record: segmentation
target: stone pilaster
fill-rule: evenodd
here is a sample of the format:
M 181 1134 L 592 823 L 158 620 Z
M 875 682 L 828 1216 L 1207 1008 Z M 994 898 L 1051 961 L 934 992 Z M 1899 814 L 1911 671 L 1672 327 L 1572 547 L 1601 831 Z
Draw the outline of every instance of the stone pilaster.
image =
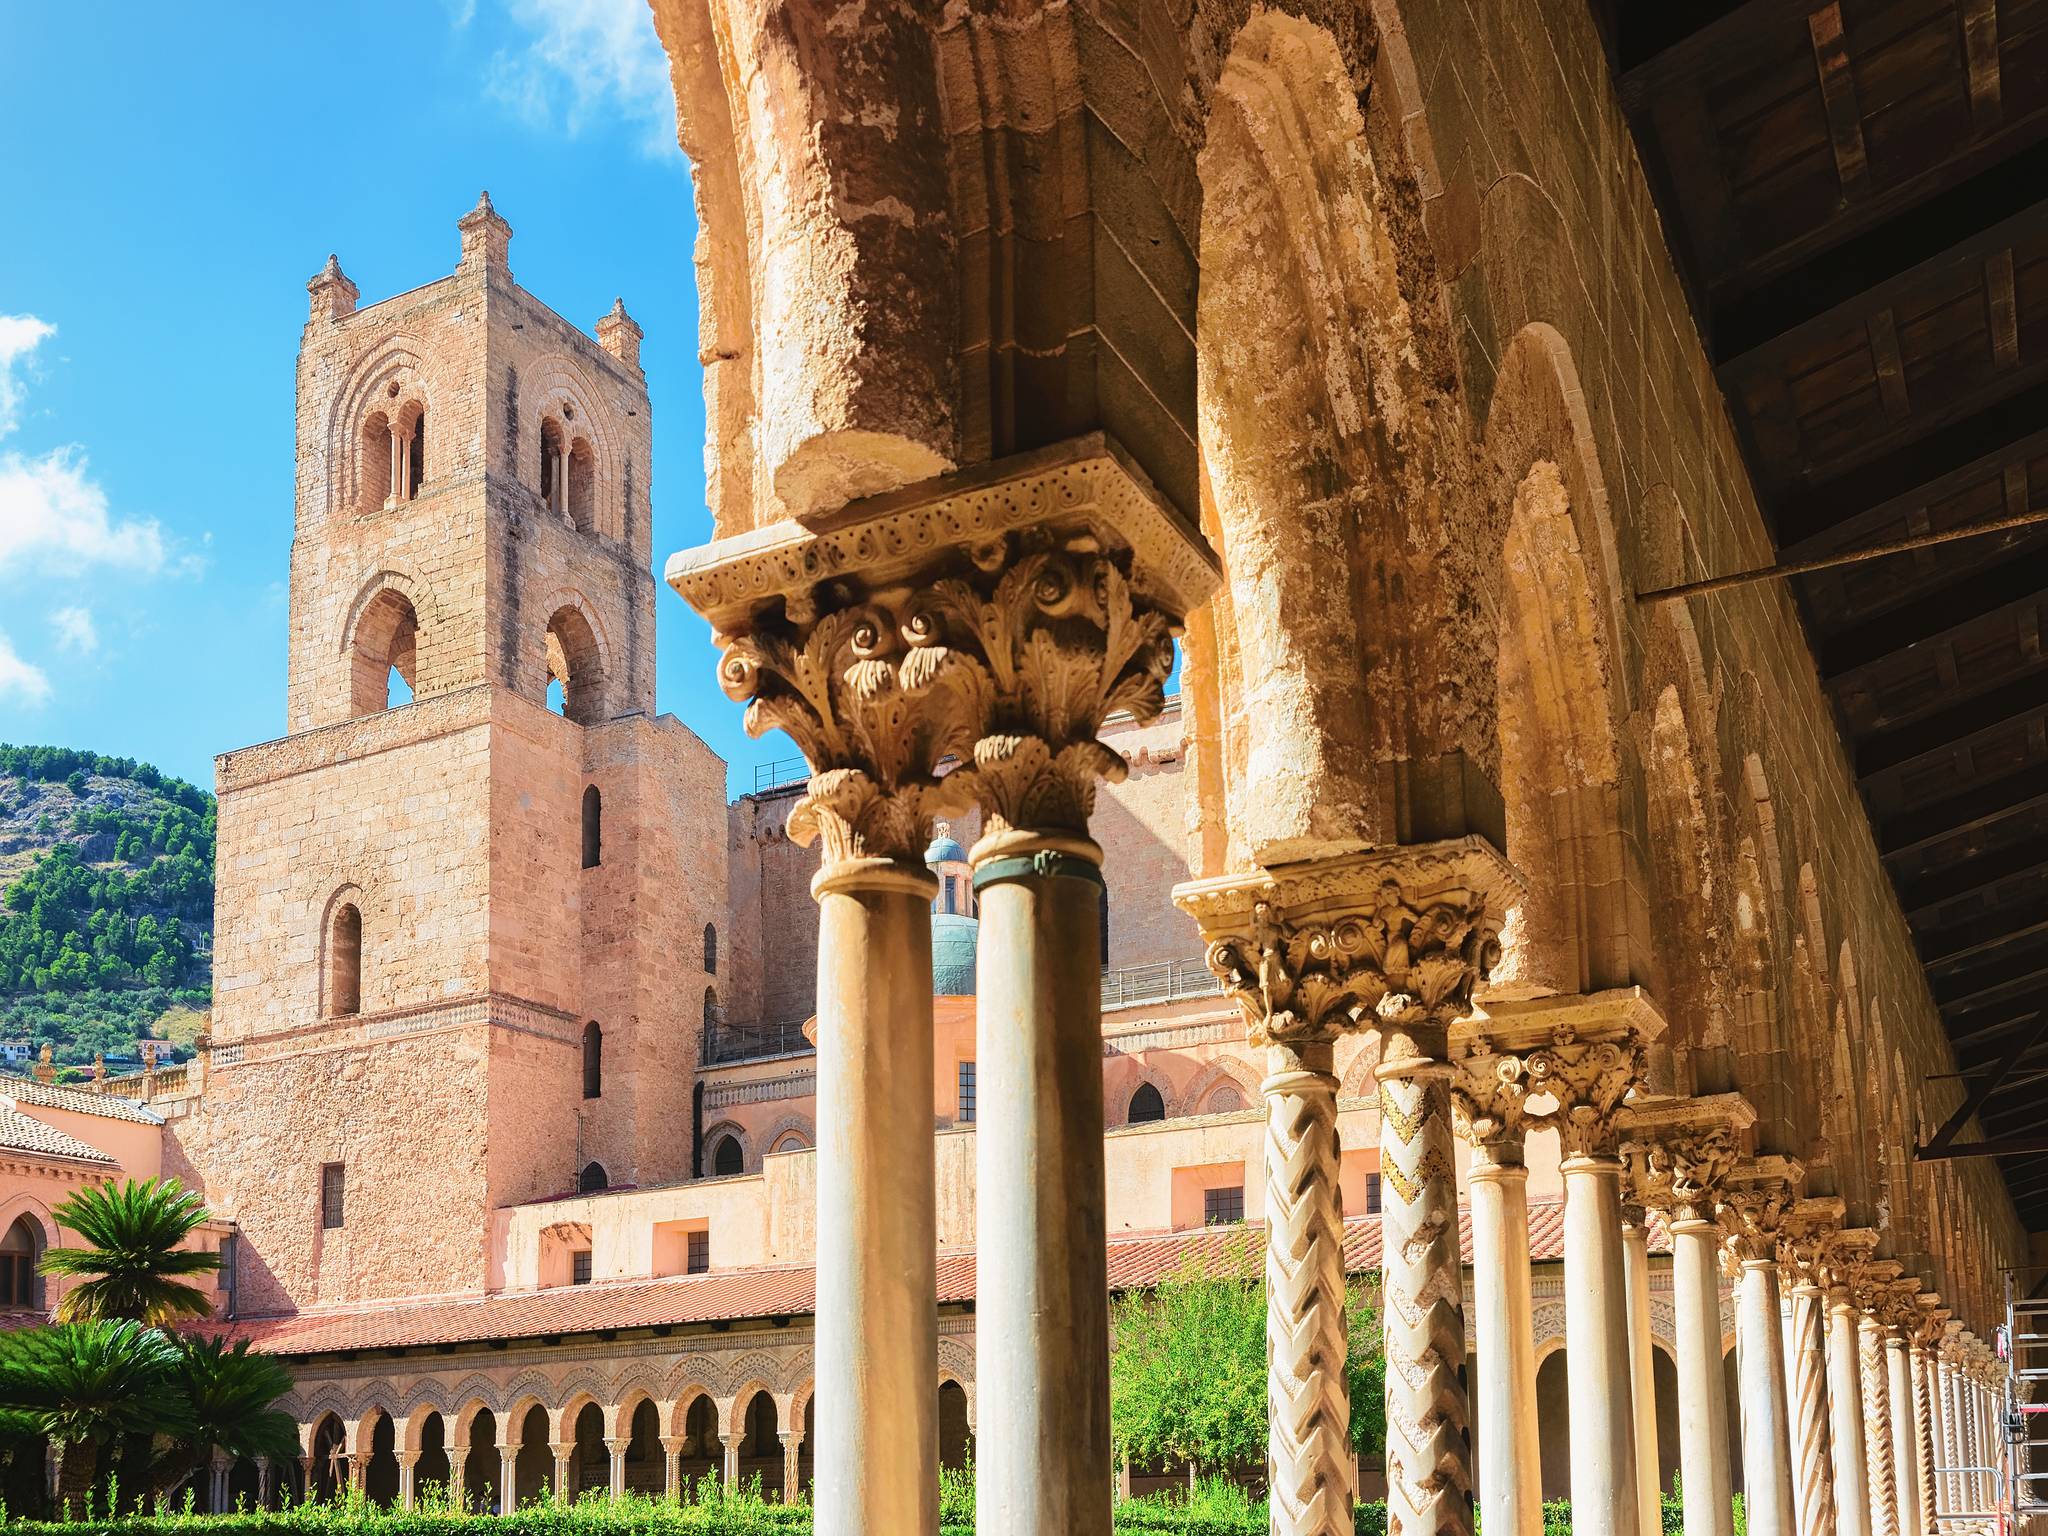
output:
M 1477 1374 L 1475 1411 L 1480 1450 L 1476 1492 L 1484 1528 L 1517 1536 L 1539 1536 L 1543 1526 L 1535 1374 L 1532 1280 L 1528 1239 L 1528 1171 L 1525 1160 L 1527 1065 L 1519 1055 L 1495 1050 L 1485 1038 L 1476 1037 L 1459 1052 L 1450 1090 L 1458 1128 L 1473 1148 L 1469 1179 L 1472 1231 L 1473 1334 L 1484 1369 Z
M 935 1215 L 931 1143 L 930 880 L 919 859 L 935 816 L 981 807 L 985 832 L 970 855 L 980 904 L 977 1180 L 978 1368 L 985 1404 L 976 1492 L 986 1527 L 1031 1536 L 1106 1536 L 1109 1528 L 1108 1335 L 1097 953 L 1101 850 L 1085 835 L 1098 780 L 1123 778 L 1126 763 L 1098 734 L 1111 713 L 1157 714 L 1182 619 L 1220 579 L 1207 545 L 1108 439 L 1097 435 L 729 539 L 671 560 L 668 581 L 717 631 L 724 690 L 747 703 L 748 730 L 786 729 L 813 769 L 789 830 L 824 841 L 819 965 L 818 1512 L 826 1536 L 930 1536 L 936 1527 Z
M 1755 1109 L 1738 1094 L 1724 1094 L 1684 1100 L 1657 1100 L 1624 1112 L 1629 1137 L 1641 1148 L 1644 1199 L 1665 1213 L 1671 1234 L 1681 1475 L 1686 1536 L 1732 1536 L 1733 1481 L 1728 1456 L 1728 1408 L 1722 1361 L 1719 1280 L 1722 1233 L 1719 1216 L 1729 1178 L 1739 1164 L 1742 1134 L 1755 1122 Z
M 1253 1039 L 1268 1048 L 1268 1337 L 1273 1529 L 1277 1536 L 1347 1536 L 1352 1528 L 1341 1216 L 1337 1194 L 1338 1151 L 1328 1045 L 1340 1031 L 1379 1026 L 1384 1044 L 1379 1068 L 1390 1532 L 1463 1534 L 1471 1529 L 1469 1415 L 1461 1374 L 1465 1343 L 1450 1115 L 1448 1033 L 1498 952 L 1496 929 L 1515 879 L 1500 856 L 1477 838 L 1335 858 L 1183 885 L 1175 899 L 1203 928 L 1210 964 L 1244 1013 Z
M 1781 1311 L 1778 1254 L 1802 1172 L 1798 1164 L 1774 1155 L 1743 1162 L 1725 1176 L 1715 1212 L 1736 1271 L 1742 1442 L 1747 1522 L 1752 1536 L 1803 1536 L 1794 1489 L 1793 1440 Z

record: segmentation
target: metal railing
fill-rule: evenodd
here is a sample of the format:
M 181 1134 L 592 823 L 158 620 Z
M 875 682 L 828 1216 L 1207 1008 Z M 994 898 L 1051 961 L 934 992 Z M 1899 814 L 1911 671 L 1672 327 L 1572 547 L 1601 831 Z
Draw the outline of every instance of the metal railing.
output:
M 778 1056 L 811 1053 L 815 1049 L 802 1033 L 802 1021 L 785 1021 L 771 1024 L 731 1025 L 714 1018 L 704 1025 L 701 1061 L 703 1065 L 722 1064 Z
M 753 793 L 761 794 L 806 780 L 810 775 L 809 765 L 803 757 L 777 759 L 756 766 L 753 771 Z
M 1102 975 L 1102 1006 L 1105 1011 L 1146 1004 L 1161 1004 L 1220 995 L 1221 982 L 1202 960 L 1180 960 L 1103 970 Z

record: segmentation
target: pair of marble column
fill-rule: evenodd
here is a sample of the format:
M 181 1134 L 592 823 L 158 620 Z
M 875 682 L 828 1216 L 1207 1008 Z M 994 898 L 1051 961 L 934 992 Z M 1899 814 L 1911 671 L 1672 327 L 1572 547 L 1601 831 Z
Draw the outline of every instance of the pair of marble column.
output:
M 1172 637 L 1221 576 L 1201 537 L 1105 439 L 1090 438 L 860 504 L 835 519 L 732 538 L 671 560 L 669 584 L 714 626 L 725 692 L 747 702 L 749 730 L 786 729 L 814 771 L 789 821 L 793 838 L 823 842 L 819 900 L 815 1506 L 820 1536 L 932 1536 L 937 1526 L 936 1216 L 930 907 L 938 886 L 922 860 L 935 817 L 980 809 L 984 833 L 969 855 L 978 902 L 976 1197 L 979 1529 L 993 1536 L 1109 1536 L 1107 1267 L 1100 1022 L 1101 849 L 1086 836 L 1097 780 L 1122 777 L 1126 764 L 1097 734 L 1112 711 L 1153 718 L 1176 660 Z

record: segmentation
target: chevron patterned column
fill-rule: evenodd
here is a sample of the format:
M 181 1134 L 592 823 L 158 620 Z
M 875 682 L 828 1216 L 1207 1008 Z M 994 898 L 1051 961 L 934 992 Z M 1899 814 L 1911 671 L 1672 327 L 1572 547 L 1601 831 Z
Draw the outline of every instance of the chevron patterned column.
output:
M 1790 1291 L 1792 1310 L 1795 1469 L 1799 1536 L 1836 1536 L 1836 1521 L 1828 1410 L 1823 1294 L 1811 1266 L 1801 1262 Z
M 1916 1486 L 1920 1502 L 1923 1536 L 1936 1536 L 1939 1492 L 1937 1480 L 1935 1438 L 1938 1432 L 1934 1347 L 1946 1314 L 1938 1308 L 1928 1313 L 1913 1336 L 1911 1356 L 1914 1419 L 1913 1426 L 1914 1449 L 1918 1467 Z
M 1884 1329 L 1866 1305 L 1861 1309 L 1857 1327 L 1866 1473 L 1870 1507 L 1871 1536 L 1901 1536 L 1891 1422 L 1889 1381 L 1885 1361 Z
M 1336 1112 L 1337 1080 L 1331 1070 L 1332 1044 L 1327 1040 L 1268 1046 L 1269 1074 L 1263 1085 L 1268 1115 L 1264 1153 L 1269 1226 L 1266 1256 L 1270 1507 L 1272 1530 L 1294 1536 L 1352 1536 L 1355 1460 L 1349 1436 L 1345 1281 Z
M 1469 838 L 1310 861 L 1183 884 L 1174 899 L 1202 927 L 1209 964 L 1244 1014 L 1250 1043 L 1267 1048 L 1269 1448 L 1272 1536 L 1350 1536 L 1354 1456 L 1349 1442 L 1339 1169 L 1330 1042 L 1341 1033 L 1379 1027 L 1384 1320 L 1386 1332 L 1388 1536 L 1471 1536 L 1469 1419 L 1463 1378 L 1465 1343 L 1447 1052 L 1449 1024 L 1470 1012 L 1471 991 L 1497 956 L 1499 915 L 1519 893 L 1514 873 L 1487 843 Z

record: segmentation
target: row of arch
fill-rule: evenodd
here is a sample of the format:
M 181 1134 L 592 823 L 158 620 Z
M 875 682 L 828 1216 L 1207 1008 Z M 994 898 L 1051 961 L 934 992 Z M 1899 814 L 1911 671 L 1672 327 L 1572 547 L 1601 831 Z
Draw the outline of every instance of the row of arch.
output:
M 600 1493 L 678 1494 L 706 1480 L 743 1485 L 757 1481 L 769 1499 L 797 1500 L 810 1492 L 816 1418 L 812 1386 L 778 1392 L 757 1379 L 721 1396 L 699 1385 L 666 1399 L 642 1388 L 611 1400 L 585 1389 L 550 1405 L 541 1393 L 528 1392 L 499 1407 L 497 1397 L 474 1396 L 453 1407 L 419 1403 L 401 1415 L 375 1404 L 346 1417 L 339 1409 L 319 1410 L 301 1422 L 302 1456 L 294 1491 L 315 1500 L 331 1500 L 352 1486 L 386 1507 L 459 1496 L 464 1508 L 497 1512 L 552 1496 L 573 1499 Z M 941 1382 L 938 1450 L 943 1467 L 964 1467 L 972 1455 L 972 1400 L 957 1375 Z

